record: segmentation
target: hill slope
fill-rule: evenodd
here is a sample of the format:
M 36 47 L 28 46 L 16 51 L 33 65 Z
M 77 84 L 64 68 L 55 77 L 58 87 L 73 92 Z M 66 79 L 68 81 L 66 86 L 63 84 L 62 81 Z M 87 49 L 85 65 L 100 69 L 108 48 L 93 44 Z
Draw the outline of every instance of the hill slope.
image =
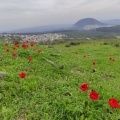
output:
M 116 25 L 116 26 L 109 27 L 105 27 L 97 28 L 96 31 L 107 32 L 111 32 L 118 33 L 119 32 L 120 34 L 120 25 Z
M 71 26 L 68 24 L 58 24 L 56 25 L 49 25 L 39 26 L 27 28 L 20 29 L 12 31 L 7 32 L 10 33 L 31 33 L 42 32 L 49 31 L 47 32 L 51 31 L 54 31 L 59 29 L 63 29 L 63 28 Z
M 110 20 L 102 20 L 100 21 L 106 24 L 119 25 L 120 25 L 120 19 L 114 19 Z

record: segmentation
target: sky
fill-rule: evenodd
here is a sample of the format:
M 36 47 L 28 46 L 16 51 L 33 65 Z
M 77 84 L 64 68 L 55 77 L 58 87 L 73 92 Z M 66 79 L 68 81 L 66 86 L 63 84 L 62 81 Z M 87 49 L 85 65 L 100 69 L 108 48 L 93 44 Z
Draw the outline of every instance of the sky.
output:
M 120 0 L 0 0 L 0 32 L 2 31 L 13 30 L 22 28 L 26 28 L 35 26 L 39 26 L 57 24 L 73 24 L 79 20 L 85 18 L 94 18 L 98 20 L 118 19 L 120 19 Z

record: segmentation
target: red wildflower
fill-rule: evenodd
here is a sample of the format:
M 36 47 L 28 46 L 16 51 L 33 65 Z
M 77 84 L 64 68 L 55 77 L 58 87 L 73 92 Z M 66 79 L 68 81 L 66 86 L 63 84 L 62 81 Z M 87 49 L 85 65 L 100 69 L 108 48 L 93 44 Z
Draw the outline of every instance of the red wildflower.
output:
M 109 60 L 112 60 L 114 58 L 110 57 Z
M 30 46 L 33 47 L 34 45 L 34 43 L 31 43 Z
M 28 46 L 28 44 L 22 44 L 22 47 L 26 49 Z
M 9 52 L 9 49 L 6 49 L 6 52 Z
M 28 61 L 32 61 L 32 58 L 28 58 Z
M 114 62 L 114 58 L 110 57 L 109 60 L 112 60 L 110 61 Z
M 84 55 L 83 58 L 86 58 L 86 55 Z
M 110 61 L 114 62 L 114 58 Z
M 85 83 L 85 84 L 80 85 L 80 89 L 83 91 L 87 91 L 88 89 L 88 84 Z
M 5 46 L 8 46 L 8 43 L 5 43 Z
M 97 92 L 93 91 L 92 91 L 89 93 L 89 97 L 93 100 L 99 100 L 99 94 Z
M 16 48 L 14 47 L 11 48 L 14 50 L 16 50 Z
M 96 65 L 96 62 L 93 62 L 93 65 Z
M 36 51 L 39 53 L 42 51 L 40 50 Z
M 14 45 L 19 48 L 19 45 L 18 44 Z
M 78 52 L 75 52 L 75 54 L 78 54 Z
M 12 56 L 15 57 L 16 55 L 17 54 L 13 53 Z
M 118 104 L 118 100 L 115 99 L 117 98 L 111 98 L 110 100 L 109 98 L 108 104 L 113 108 L 120 108 L 120 105 Z
M 25 78 L 26 77 L 26 73 L 24 72 L 22 72 L 18 75 L 22 78 Z

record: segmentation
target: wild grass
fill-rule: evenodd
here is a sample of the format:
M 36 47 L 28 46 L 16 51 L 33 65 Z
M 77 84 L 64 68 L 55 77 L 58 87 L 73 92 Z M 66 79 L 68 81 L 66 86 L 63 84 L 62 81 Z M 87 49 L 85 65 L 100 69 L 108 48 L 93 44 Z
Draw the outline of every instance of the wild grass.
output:
M 108 100 L 113 97 L 117 99 L 120 105 L 120 47 L 114 46 L 115 42 L 120 43 L 120 40 L 110 40 L 106 41 L 102 40 L 92 40 L 88 41 L 80 41 L 79 40 L 80 44 L 75 46 L 65 47 L 65 43 L 53 45 L 49 48 L 48 45 L 41 45 L 36 43 L 32 48 L 30 45 L 25 49 L 21 47 L 21 43 L 16 50 L 11 49 L 14 44 L 3 45 L 6 43 L 0 43 L 0 106 L 0 120 L 120 120 L 120 108 L 115 109 L 108 104 Z M 99 93 L 99 100 L 95 101 L 90 99 L 88 93 L 93 90 Z M 81 91 L 79 86 L 84 83 L 89 84 L 89 91 Z M 43 60 L 43 57 L 53 62 L 57 67 L 53 67 L 50 63 Z M 19 75 L 22 71 L 26 73 L 26 78 L 20 78 Z M 16 57 L 12 57 L 12 53 L 16 53 L 18 55 Z M 115 61 L 113 62 L 108 59 L 111 57 L 113 57 Z M 29 56 L 33 58 L 33 61 L 28 61 Z M 50 54 L 59 54 L 59 56 L 53 56 Z M 37 50 L 41 50 L 43 52 L 38 53 Z M 10 50 L 9 52 L 6 52 L 6 48 Z M 96 65 L 91 64 L 96 61 Z M 110 44 L 104 44 L 105 42 Z M 79 54 L 75 54 L 76 51 Z M 83 57 L 85 54 L 86 58 Z

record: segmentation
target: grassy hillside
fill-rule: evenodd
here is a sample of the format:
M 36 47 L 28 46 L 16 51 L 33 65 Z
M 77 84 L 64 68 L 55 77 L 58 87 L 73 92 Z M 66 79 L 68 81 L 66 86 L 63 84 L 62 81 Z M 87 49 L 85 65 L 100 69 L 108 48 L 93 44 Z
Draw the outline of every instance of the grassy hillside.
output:
M 69 47 L 65 47 L 65 43 L 51 46 L 35 44 L 28 44 L 28 47 L 25 48 L 26 44 L 22 45 L 21 44 L 17 45 L 10 44 L 0 43 L 0 108 L 0 120 L 119 120 L 120 118 L 120 66 L 120 47 L 115 47 L 114 44 L 118 43 L 119 45 L 120 41 L 110 40 L 111 41 L 97 40 L 89 41 L 78 41 L 81 43 L 78 45 L 72 45 Z M 86 83 L 88 88 L 84 92 L 81 88 L 81 85 Z M 94 90 L 97 95 L 90 95 Z M 117 101 L 110 101 L 111 98 L 115 98 Z M 25 72 L 22 75 L 21 72 Z
M 111 33 L 120 33 L 120 25 L 116 25 L 116 26 L 109 27 L 105 27 L 97 28 L 96 31 L 106 32 Z

